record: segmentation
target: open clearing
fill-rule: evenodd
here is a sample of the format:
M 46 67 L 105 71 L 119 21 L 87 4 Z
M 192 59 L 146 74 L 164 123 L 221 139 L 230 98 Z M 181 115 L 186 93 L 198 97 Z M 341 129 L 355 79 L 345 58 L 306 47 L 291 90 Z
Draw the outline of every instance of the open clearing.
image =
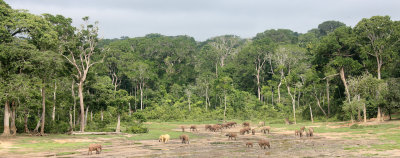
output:
M 87 146 L 92 143 L 101 143 L 103 146 L 103 152 L 97 156 L 94 151 L 90 157 L 263 157 L 267 156 L 274 157 L 386 157 L 400 157 L 400 121 L 389 121 L 379 125 L 368 123 L 356 129 L 349 128 L 347 123 L 324 123 L 288 125 L 278 124 L 270 124 L 272 129 L 270 134 L 261 134 L 254 121 L 251 126 L 257 129 L 256 135 L 247 134 L 238 136 L 237 140 L 230 140 L 224 135 L 228 132 L 233 132 L 237 133 L 242 127 L 241 125 L 228 129 L 224 129 L 223 132 L 210 132 L 204 130 L 204 123 L 196 122 L 187 123 L 181 122 L 158 123 L 154 122 L 145 124 L 149 127 L 150 132 L 146 134 L 130 135 L 91 135 L 81 136 L 59 135 L 52 135 L 41 137 L 20 135 L 16 137 L 5 138 L 1 138 L 0 147 L 0 156 L 5 157 L 87 157 Z M 294 135 L 294 130 L 302 126 L 314 127 L 315 131 L 315 136 L 311 138 L 304 137 L 300 138 Z M 186 130 L 185 134 L 189 134 L 190 138 L 190 144 L 182 144 L 178 138 L 181 133 L 180 125 L 186 126 Z M 266 139 L 271 141 L 271 149 L 260 149 L 257 142 L 261 139 Z M 166 144 L 158 142 L 158 135 L 167 134 L 171 135 L 171 140 Z M 195 132 L 189 132 L 188 126 L 196 124 L 199 131 Z M 247 148 L 245 142 L 253 142 L 254 146 L 251 148 Z

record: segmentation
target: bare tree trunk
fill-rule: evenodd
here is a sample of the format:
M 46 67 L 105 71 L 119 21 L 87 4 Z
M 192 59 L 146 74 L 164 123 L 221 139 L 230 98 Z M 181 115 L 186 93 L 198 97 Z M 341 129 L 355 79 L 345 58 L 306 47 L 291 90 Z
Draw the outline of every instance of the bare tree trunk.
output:
M 119 113 L 117 119 L 118 119 L 117 123 L 116 132 L 121 132 L 120 129 L 120 114 Z
M 312 109 L 309 103 L 310 114 L 312 123 L 314 123 L 313 120 L 313 116 Z
M 42 90 L 42 113 L 41 126 L 41 130 L 40 134 L 43 135 L 44 135 L 45 118 L 45 86 L 43 86 L 41 90 Z
M 84 123 L 86 127 L 88 121 L 87 120 L 88 116 L 89 106 L 87 106 L 86 111 L 85 118 L 84 119 Z
M 143 88 L 144 88 L 141 83 L 140 87 L 141 101 L 141 110 L 143 110 Z
M 329 88 L 330 90 L 329 85 L 329 80 L 330 79 L 326 78 L 326 89 L 327 99 L 328 113 L 328 118 L 330 115 L 330 91 Z
M 260 80 L 260 69 L 259 68 L 255 70 L 257 70 L 256 80 L 257 78 L 257 93 L 259 101 L 261 100 L 261 95 Z
M 103 110 L 101 108 L 101 121 L 103 121 Z
M 218 78 L 218 66 L 217 61 L 215 67 L 216 78 Z
M 367 113 L 366 115 L 366 106 L 364 102 L 363 104 L 363 111 L 364 123 L 366 123 L 367 122 L 366 117 Z
M 8 136 L 12 135 L 10 133 L 9 123 L 10 113 L 9 102 L 7 99 L 5 103 L 4 116 L 4 127 L 2 136 Z
M 68 131 L 73 131 L 73 122 L 72 111 L 71 113 L 72 110 L 70 106 L 69 113 L 69 118 L 70 130 Z
M 351 116 L 351 122 L 353 125 L 354 121 L 353 117 L 354 117 L 352 113 Z
M 42 118 L 40 114 L 39 115 L 39 119 L 37 124 L 34 130 L 34 133 L 38 133 L 38 130 L 40 126 Z
M 380 106 L 378 106 L 378 110 L 377 117 L 376 121 L 379 122 L 381 122 L 381 110 Z
M 343 83 L 345 87 L 346 95 L 348 99 L 349 104 L 350 102 L 350 95 L 346 80 L 345 76 L 344 69 L 345 68 L 341 67 L 340 72 L 340 76 Z
M 208 109 L 208 97 L 207 99 L 208 95 L 208 90 L 206 87 L 205 101 L 205 106 L 206 112 Z
M 12 101 L 11 108 L 12 108 L 11 115 L 11 133 L 14 137 L 16 135 L 17 131 L 16 124 L 15 126 L 16 114 L 16 108 L 15 101 Z
M 136 105 L 137 99 L 137 92 L 138 86 L 136 83 L 135 92 L 135 97 L 134 108 L 136 113 L 137 109 L 137 105 L 136 107 L 137 103 Z
M 73 128 L 75 128 L 76 120 L 76 116 L 75 118 L 76 114 L 76 100 L 74 88 L 75 81 L 74 79 L 72 80 L 71 89 L 73 100 Z
M 224 92 L 224 123 L 226 120 L 226 107 L 227 109 L 226 104 L 226 92 Z
M 292 102 L 293 114 L 294 120 L 294 124 L 296 124 L 296 116 L 295 112 L 296 114 L 295 103 L 296 102 L 295 98 L 291 93 L 289 83 L 286 83 L 288 92 L 289 96 L 290 95 Z
M 301 91 L 299 89 L 299 93 L 297 99 L 297 106 L 299 109 L 300 105 L 300 101 L 299 103 L 301 95 Z
M 320 109 L 327 118 L 327 115 L 323 108 L 321 107 L 320 100 L 315 93 L 314 96 L 316 98 L 317 102 L 317 104 Z
M 28 126 L 28 122 L 29 112 L 27 109 L 25 110 L 24 123 L 25 133 L 30 133 Z
M 282 84 L 282 81 L 280 81 L 277 88 L 278 94 L 278 103 L 280 103 L 280 99 L 281 101 L 280 97 L 281 98 L 280 92 L 280 88 Z
M 378 66 L 377 64 L 377 70 L 378 80 L 382 79 L 381 78 L 381 70 L 382 62 L 383 61 L 379 60 L 379 56 L 378 55 L 376 56 L 377 62 Z
M 280 81 L 278 85 L 278 102 L 279 104 L 281 100 L 280 87 L 282 85 L 282 81 L 284 77 L 284 73 L 282 69 L 280 70 L 281 76 L 281 77 Z
M 56 120 L 55 119 L 56 107 L 56 88 L 57 90 L 56 80 L 54 86 L 53 103 L 53 107 L 52 116 L 52 121 Z
M 271 95 L 272 93 L 271 98 L 271 103 L 273 107 L 274 105 L 274 92 L 272 91 Z
M 190 113 L 191 110 L 191 105 L 190 98 L 190 94 L 188 97 L 189 110 Z
M 84 105 L 83 90 L 83 81 L 80 81 L 79 85 L 78 86 L 78 95 L 80 99 L 80 114 L 81 112 L 80 117 L 80 131 L 83 132 L 84 132 L 85 124 L 84 111 L 85 113 Z
M 129 101 L 128 105 L 129 103 L 129 115 L 130 117 L 132 112 L 131 107 L 131 103 Z

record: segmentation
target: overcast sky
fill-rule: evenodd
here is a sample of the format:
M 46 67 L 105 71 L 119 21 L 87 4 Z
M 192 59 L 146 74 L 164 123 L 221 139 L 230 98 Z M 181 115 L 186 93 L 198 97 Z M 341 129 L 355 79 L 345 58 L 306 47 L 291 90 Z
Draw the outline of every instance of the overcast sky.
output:
M 281 28 L 290 29 L 297 32 L 304 33 L 313 28 L 315 28 L 324 21 L 331 20 L 335 20 L 343 22 L 348 25 L 353 26 L 363 18 L 368 18 L 375 15 L 389 15 L 394 20 L 400 20 L 400 0 L 276 0 L 274 1 L 268 0 L 154 0 L 5 0 L 13 9 L 26 9 L 35 14 L 49 13 L 54 14 L 60 14 L 72 18 L 75 26 L 79 26 L 82 17 L 88 16 L 94 21 L 99 21 L 100 31 L 100 35 L 105 38 L 118 38 L 122 36 L 127 36 L 132 37 L 143 36 L 150 33 L 160 33 L 164 35 L 188 35 L 193 37 L 200 42 L 212 37 L 227 34 L 231 34 L 238 35 L 244 38 L 254 37 L 257 33 L 262 32 L 268 29 L 276 29 Z

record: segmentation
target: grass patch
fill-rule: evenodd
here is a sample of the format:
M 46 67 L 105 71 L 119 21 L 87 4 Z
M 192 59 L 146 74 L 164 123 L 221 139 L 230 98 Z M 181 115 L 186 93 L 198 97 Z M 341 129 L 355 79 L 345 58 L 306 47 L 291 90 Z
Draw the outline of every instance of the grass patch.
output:
M 393 130 L 389 131 L 394 133 L 383 134 L 385 135 L 380 135 L 379 138 L 384 141 L 393 141 L 397 143 L 398 144 L 400 144 L 400 130 L 396 129 L 397 130 Z
M 382 124 L 378 125 L 368 125 L 370 126 L 359 125 L 356 127 L 350 128 L 352 127 L 335 128 L 331 128 L 324 126 L 314 128 L 314 131 L 317 133 L 332 133 L 332 132 L 336 133 L 345 132 L 349 132 L 353 134 L 370 134 L 385 133 L 389 130 L 388 129 L 397 127 L 399 125 L 389 124 Z
M 60 156 L 69 155 L 75 154 L 80 152 L 59 152 L 61 153 L 57 153 L 56 156 Z
M 366 149 L 369 147 L 365 145 L 361 145 L 359 146 L 349 146 L 344 148 L 344 150 L 357 150 Z

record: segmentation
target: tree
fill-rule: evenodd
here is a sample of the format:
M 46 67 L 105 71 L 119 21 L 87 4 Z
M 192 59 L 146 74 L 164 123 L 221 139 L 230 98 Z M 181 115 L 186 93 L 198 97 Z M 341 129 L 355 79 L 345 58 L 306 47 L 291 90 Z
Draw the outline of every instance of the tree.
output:
M 305 50 L 297 46 L 291 45 L 281 45 L 277 50 L 275 57 L 276 65 L 278 65 L 278 70 L 280 73 L 280 83 L 278 86 L 278 94 L 280 97 L 280 86 L 283 82 L 286 85 L 287 91 L 290 97 L 292 105 L 294 121 L 296 124 L 296 90 L 301 88 L 303 84 L 301 80 L 301 76 L 307 68 L 311 67 L 303 61 L 307 58 L 305 54 Z
M 240 37 L 232 35 L 226 35 L 224 36 L 214 37 L 210 43 L 209 44 L 214 47 L 215 50 L 216 48 L 217 55 L 219 60 L 219 64 L 221 68 L 225 66 L 226 64 L 226 59 L 239 51 L 240 45 L 242 41 L 240 38 Z M 218 66 L 216 63 L 216 74 L 217 72 Z
M 274 42 L 280 44 L 296 44 L 298 41 L 298 33 L 288 29 L 280 29 L 274 30 L 276 29 L 270 29 L 272 30 L 267 30 L 261 33 L 259 33 L 252 39 L 255 40 L 267 38 L 271 39 Z
M 12 55 L 27 55 L 31 58 L 27 58 L 19 56 L 23 58 L 8 56 L 18 60 L 18 58 L 20 63 L 27 63 L 27 60 L 33 59 L 29 62 L 34 62 L 35 60 L 33 58 L 41 56 L 51 52 L 55 45 L 57 33 L 53 29 L 50 23 L 42 17 L 30 14 L 25 11 L 16 10 L 12 10 L 9 6 L 2 1 L 0 8 L 5 12 L 1 16 L 1 22 L 6 28 L 1 30 L 1 36 L 4 38 L 1 44 L 7 47 L 6 45 L 14 47 L 19 47 L 23 49 L 18 49 L 17 52 L 23 50 L 23 51 Z M 21 75 L 23 73 L 32 73 L 32 71 L 29 67 L 27 72 L 26 69 L 28 68 L 23 67 L 24 64 L 20 65 L 14 65 L 18 71 L 13 72 L 10 68 L 7 74 L 13 73 Z M 42 93 L 42 118 L 43 122 L 41 124 L 41 134 L 44 135 L 45 100 L 44 93 Z M 24 34 L 27 38 L 26 42 L 27 41 L 35 47 L 32 50 L 32 47 L 27 45 L 19 35 Z M 35 73 L 42 79 L 42 83 L 46 82 L 44 78 L 42 78 L 44 73 Z M 14 123 L 15 115 L 15 109 L 13 109 L 12 114 L 12 123 Z M 30 56 L 33 52 L 38 53 L 36 56 Z M 46 64 L 39 64 L 35 63 L 33 67 L 42 65 Z M 19 43 L 23 44 L 21 47 L 18 45 L 13 45 L 12 43 L 16 44 Z M 5 128 L 4 136 L 9 134 L 5 131 L 9 129 Z M 15 100 L 11 102 L 14 107 L 15 104 Z M 8 126 L 5 119 L 5 127 Z M 27 51 L 22 47 L 28 48 Z M 5 113 L 9 112 L 5 109 Z M 4 52 L 7 54 L 10 52 Z M 44 89 L 44 86 L 41 87 Z
M 326 21 L 318 25 L 318 28 L 320 32 L 320 35 L 323 36 L 327 35 L 332 32 L 337 28 L 344 26 L 347 26 L 343 23 L 338 21 Z
M 228 93 L 232 90 L 232 79 L 229 77 L 221 77 L 218 81 L 218 83 L 216 87 L 216 88 L 221 90 L 223 94 L 224 98 L 224 123 L 226 119 L 227 102 L 227 97 Z
M 346 71 L 354 73 L 359 71 L 358 70 L 362 67 L 360 63 L 356 60 L 358 58 L 358 54 L 356 52 L 357 48 L 355 45 L 355 40 L 353 32 L 350 27 L 339 27 L 332 33 L 326 36 L 322 39 L 320 43 L 315 50 L 313 64 L 318 65 L 317 69 L 321 69 L 328 66 L 336 69 L 336 73 L 338 71 L 343 84 L 345 88 L 345 93 L 349 102 L 351 98 L 350 94 L 346 80 Z
M 361 46 L 361 51 L 364 55 L 364 57 L 371 56 L 375 58 L 376 62 L 376 70 L 378 79 L 381 79 L 381 70 L 383 65 L 396 53 L 393 49 L 399 41 L 400 33 L 396 29 L 395 23 L 391 21 L 389 16 L 374 16 L 369 19 L 364 18 L 356 25 L 354 29 L 358 36 L 358 40 Z
M 254 76 L 256 77 L 257 87 L 257 95 L 259 100 L 261 101 L 261 78 L 264 73 L 266 62 L 271 62 L 271 59 L 273 55 L 274 49 L 275 51 L 276 45 L 268 38 L 262 38 L 264 39 L 260 39 L 256 40 L 249 45 L 248 50 L 242 51 L 244 54 L 239 57 L 246 58 L 250 58 L 251 62 L 255 65 L 255 72 Z M 271 65 L 271 64 L 272 63 L 268 64 Z
M 151 68 L 149 64 L 148 64 L 144 62 L 141 61 L 134 63 L 133 68 L 134 71 L 128 74 L 128 77 L 132 79 L 138 83 L 140 91 L 140 108 L 142 111 L 144 107 L 143 106 L 144 92 L 146 84 L 149 80 L 153 79 L 155 75 Z
M 85 125 L 84 118 L 84 104 L 83 87 L 87 77 L 88 72 L 92 66 L 99 63 L 103 61 L 104 58 L 98 59 L 94 56 L 101 52 L 101 51 L 95 48 L 98 42 L 97 35 L 98 37 L 98 31 L 97 22 L 93 25 L 88 23 L 89 17 L 83 17 L 85 24 L 81 26 L 81 29 L 77 32 L 76 37 L 69 47 L 67 47 L 68 53 L 61 54 L 69 63 L 73 65 L 76 71 L 74 75 L 78 82 L 78 94 L 80 101 L 80 108 L 81 112 L 80 117 L 80 132 L 84 132 Z
M 185 93 L 187 97 L 188 101 L 189 113 L 191 110 L 191 96 L 193 95 L 194 87 L 193 85 L 188 85 L 186 89 L 185 88 Z
M 57 43 L 58 47 L 55 51 L 59 52 L 59 54 L 66 52 L 65 46 L 68 42 L 72 40 L 74 36 L 75 27 L 72 26 L 72 20 L 71 18 L 67 18 L 61 15 L 54 15 L 56 16 L 49 14 L 43 14 L 43 17 L 52 24 L 54 29 L 58 34 L 58 39 Z M 56 105 L 56 95 L 57 83 L 55 79 L 54 84 L 53 107 L 52 116 L 52 121 L 55 121 Z M 57 75 L 62 76 L 61 74 L 66 75 L 68 70 L 67 71 L 64 67 L 64 70 L 60 69 L 57 70 Z M 74 105 L 74 112 L 75 110 L 75 103 Z M 74 117 L 75 119 L 75 115 L 74 113 Z
M 212 73 L 207 73 L 207 72 L 205 73 L 200 74 L 196 80 L 196 85 L 201 88 L 199 96 L 200 95 L 203 95 L 205 98 L 205 109 L 208 110 L 208 106 L 209 107 L 211 106 L 210 99 L 210 93 L 211 83 L 212 83 L 214 79 Z

